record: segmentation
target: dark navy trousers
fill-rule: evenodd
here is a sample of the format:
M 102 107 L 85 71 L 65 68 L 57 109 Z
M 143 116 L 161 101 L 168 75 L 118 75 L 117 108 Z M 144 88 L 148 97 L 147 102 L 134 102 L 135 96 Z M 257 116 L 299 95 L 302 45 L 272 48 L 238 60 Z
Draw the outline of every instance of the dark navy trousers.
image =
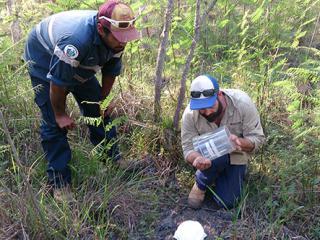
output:
M 206 190 L 215 180 L 215 186 L 213 190 L 215 194 L 213 194 L 213 198 L 216 203 L 221 207 L 233 208 L 236 204 L 239 199 L 240 199 L 243 186 L 243 183 L 246 170 L 246 165 L 230 165 L 230 158 L 229 154 L 228 154 L 213 160 L 210 168 L 203 171 L 197 170 L 196 173 L 196 182 L 198 186 L 201 190 Z
M 48 174 L 48 184 L 56 187 L 60 187 L 71 183 L 71 172 L 68 164 L 71 158 L 71 152 L 67 137 L 67 130 L 59 128 L 56 122 L 50 99 L 50 83 L 33 76 L 31 76 L 32 84 L 35 90 L 35 101 L 41 111 L 42 117 L 40 130 L 41 136 L 41 142 L 48 164 L 47 172 Z M 96 78 L 92 78 L 83 84 L 68 88 L 68 91 L 72 93 L 78 104 L 82 115 L 88 117 L 99 117 L 100 115 L 99 105 L 85 103 L 82 101 L 95 102 L 99 102 L 101 99 L 101 88 Z M 104 126 L 112 121 L 109 117 L 104 117 L 104 124 L 100 124 L 98 127 L 89 125 L 90 139 L 93 145 L 98 145 L 101 141 L 106 140 L 106 143 L 116 138 L 116 131 L 115 127 L 105 133 Z M 115 143 L 107 153 L 109 157 L 119 156 L 118 146 Z

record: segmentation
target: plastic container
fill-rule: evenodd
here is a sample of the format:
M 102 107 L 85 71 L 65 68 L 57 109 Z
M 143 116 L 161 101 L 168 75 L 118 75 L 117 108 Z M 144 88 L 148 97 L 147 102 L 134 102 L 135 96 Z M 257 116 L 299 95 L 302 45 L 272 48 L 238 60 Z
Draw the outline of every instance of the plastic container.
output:
M 193 146 L 195 151 L 199 152 L 202 156 L 212 160 L 224 155 L 230 153 L 236 149 L 233 142 L 230 139 L 230 132 L 226 126 L 223 126 L 216 129 L 212 132 L 207 133 L 193 138 Z
M 177 240 L 204 240 L 207 236 L 202 225 L 197 221 L 189 220 L 182 222 L 178 227 L 174 234 L 173 238 Z

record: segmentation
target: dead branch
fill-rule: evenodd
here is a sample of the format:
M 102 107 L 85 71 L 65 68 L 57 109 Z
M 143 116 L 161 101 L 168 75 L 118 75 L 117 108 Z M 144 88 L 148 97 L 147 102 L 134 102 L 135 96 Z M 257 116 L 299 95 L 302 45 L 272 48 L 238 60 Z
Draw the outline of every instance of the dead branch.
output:
M 171 26 L 173 10 L 173 0 L 168 0 L 168 3 L 165 16 L 165 23 L 162 34 L 161 33 L 162 40 L 158 51 L 157 62 L 155 80 L 154 79 L 155 87 L 154 108 L 154 119 L 155 123 L 160 121 L 161 109 L 161 105 L 160 101 L 161 95 L 162 77 L 162 73 L 163 71 L 165 58 L 166 48 L 168 40 L 169 32 Z

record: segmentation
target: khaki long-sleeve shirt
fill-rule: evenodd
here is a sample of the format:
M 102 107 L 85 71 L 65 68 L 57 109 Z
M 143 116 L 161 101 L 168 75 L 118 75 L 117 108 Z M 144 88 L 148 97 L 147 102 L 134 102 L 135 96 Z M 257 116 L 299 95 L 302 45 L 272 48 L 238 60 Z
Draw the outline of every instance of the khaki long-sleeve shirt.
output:
M 251 141 L 254 145 L 254 149 L 250 154 L 242 151 L 235 151 L 230 154 L 230 162 L 234 165 L 241 165 L 246 164 L 250 158 L 252 153 L 256 151 L 264 142 L 265 138 L 261 124 L 259 114 L 254 104 L 249 96 L 244 91 L 233 89 L 225 89 L 221 90 L 225 95 L 227 106 L 223 117 L 219 126 L 227 126 L 230 132 L 236 136 L 245 138 Z M 183 114 L 182 123 L 181 140 L 185 160 L 189 154 L 194 150 L 192 140 L 195 137 L 214 130 L 219 127 L 214 122 L 210 122 L 200 114 L 198 110 L 191 110 L 188 104 Z

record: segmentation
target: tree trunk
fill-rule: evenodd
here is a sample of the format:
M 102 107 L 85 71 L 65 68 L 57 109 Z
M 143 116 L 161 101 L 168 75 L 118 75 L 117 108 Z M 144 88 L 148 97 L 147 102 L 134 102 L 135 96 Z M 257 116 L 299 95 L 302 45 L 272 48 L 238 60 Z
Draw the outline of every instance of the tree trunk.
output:
M 194 53 L 195 48 L 198 40 L 200 36 L 200 28 L 199 24 L 200 12 L 200 0 L 196 0 L 196 9 L 194 23 L 194 36 L 186 62 L 182 75 L 182 78 L 180 84 L 180 90 L 178 98 L 177 107 L 175 113 L 173 123 L 174 121 L 174 128 L 178 130 L 178 127 L 179 117 L 183 101 L 184 101 L 186 84 L 186 80 L 187 76 Z
M 196 11 L 194 23 L 194 36 L 186 62 L 182 75 L 181 81 L 180 84 L 180 90 L 177 103 L 177 107 L 175 113 L 173 121 L 174 127 L 177 131 L 178 128 L 181 109 L 185 97 L 186 83 L 187 76 L 189 71 L 191 62 L 193 58 L 195 48 L 200 36 L 200 23 L 202 23 L 207 15 L 212 9 L 214 6 L 216 2 L 216 0 L 212 1 L 204 15 L 200 18 L 200 0 L 197 0 L 196 5 Z
M 7 6 L 7 10 L 10 16 L 12 15 L 12 9 L 14 4 L 14 0 L 7 0 L 6 4 Z
M 20 22 L 17 17 L 15 20 L 14 19 L 10 26 L 11 36 L 13 43 L 17 43 L 22 37 L 22 33 L 20 25 Z
M 10 16 L 15 15 L 14 19 L 13 20 L 10 26 L 11 38 L 13 42 L 13 43 L 17 43 L 22 37 L 22 33 L 20 25 L 20 23 L 17 12 L 16 10 L 16 15 L 14 11 L 14 7 L 15 3 L 14 0 L 7 0 L 6 5 L 7 5 L 7 9 L 8 13 Z
M 168 0 L 168 2 L 165 17 L 165 23 L 162 34 L 161 35 L 162 39 L 158 52 L 156 68 L 156 73 L 154 81 L 155 85 L 155 89 L 154 108 L 154 122 L 159 122 L 161 118 L 161 105 L 160 98 L 161 100 L 162 80 L 162 74 L 164 66 L 165 56 L 167 43 L 168 41 L 169 31 L 171 26 L 173 10 L 173 0 Z

